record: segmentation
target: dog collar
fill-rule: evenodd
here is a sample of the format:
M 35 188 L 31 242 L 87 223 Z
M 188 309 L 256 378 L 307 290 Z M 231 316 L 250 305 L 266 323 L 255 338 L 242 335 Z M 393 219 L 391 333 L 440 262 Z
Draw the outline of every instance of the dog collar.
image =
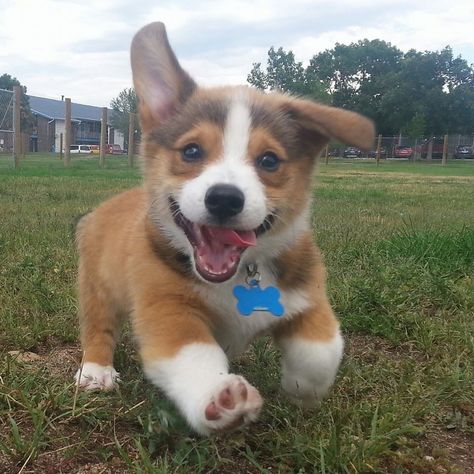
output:
M 281 295 L 279 289 L 274 286 L 269 286 L 263 289 L 260 286 L 261 275 L 258 271 L 257 263 L 247 264 L 247 275 L 245 280 L 247 286 L 238 285 L 233 288 L 233 294 L 237 300 L 237 309 L 240 314 L 244 316 L 249 316 L 255 311 L 270 312 L 273 316 L 280 317 L 284 314 L 284 308 L 279 300 Z

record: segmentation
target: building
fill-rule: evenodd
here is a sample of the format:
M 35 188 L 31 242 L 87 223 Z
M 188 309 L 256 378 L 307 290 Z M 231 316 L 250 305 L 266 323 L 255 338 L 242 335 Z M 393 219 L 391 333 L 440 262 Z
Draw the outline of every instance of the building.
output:
M 32 133 L 29 139 L 28 150 L 32 152 L 60 152 L 60 136 L 65 133 L 65 101 L 45 98 L 29 95 L 29 105 L 34 117 L 34 125 Z M 100 136 L 102 108 L 83 104 L 71 103 L 71 144 L 100 144 Z M 114 111 L 108 108 L 107 120 L 108 124 L 107 139 L 107 144 L 117 144 L 124 148 L 124 136 L 111 126 L 111 118 Z

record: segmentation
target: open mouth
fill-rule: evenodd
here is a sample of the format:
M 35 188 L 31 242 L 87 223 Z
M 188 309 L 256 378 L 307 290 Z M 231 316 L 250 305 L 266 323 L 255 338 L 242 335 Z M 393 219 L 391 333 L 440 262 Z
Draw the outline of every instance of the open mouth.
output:
M 181 213 L 178 203 L 170 197 L 170 208 L 176 224 L 183 230 L 193 248 L 195 265 L 197 271 L 202 278 L 210 282 L 221 283 L 231 278 L 236 272 L 243 253 L 248 247 L 255 246 L 257 242 L 257 236 L 269 228 L 270 224 L 266 220 L 266 224 L 254 230 L 238 230 L 220 226 L 202 225 L 192 222 Z

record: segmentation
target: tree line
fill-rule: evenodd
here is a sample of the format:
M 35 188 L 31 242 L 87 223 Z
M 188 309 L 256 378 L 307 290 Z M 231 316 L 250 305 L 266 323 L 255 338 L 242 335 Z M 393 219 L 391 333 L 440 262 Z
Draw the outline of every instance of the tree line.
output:
M 405 53 L 386 41 L 365 39 L 348 45 L 336 43 L 334 47 L 314 55 L 306 66 L 296 59 L 292 51 L 271 47 L 268 52 L 267 63 L 265 67 L 260 63 L 254 63 L 247 77 L 248 83 L 262 90 L 279 90 L 311 98 L 325 103 L 359 112 L 373 119 L 377 125 L 378 133 L 388 136 L 401 134 L 412 137 L 438 136 L 447 133 L 474 134 L 474 66 L 460 56 L 455 57 L 451 48 L 447 46 L 440 51 L 419 51 L 412 49 Z M 138 100 L 133 88 L 126 88 L 109 104 L 115 112 L 112 116 L 112 125 L 128 139 L 129 112 L 137 113 Z M 11 89 L 13 85 L 21 85 L 17 79 L 5 74 L 0 79 L 0 88 Z M 28 129 L 32 121 L 27 100 L 23 99 L 22 110 Z
M 440 51 L 418 51 L 412 49 L 405 53 L 389 43 L 379 39 L 371 40 L 364 39 L 348 45 L 336 43 L 335 47 L 314 55 L 306 67 L 296 59 L 292 51 L 286 51 L 282 48 L 270 48 L 265 69 L 261 63 L 254 63 L 247 79 L 250 84 L 262 90 L 280 90 L 305 96 L 336 106 L 357 111 L 373 119 L 377 125 L 378 132 L 386 136 L 401 134 L 413 137 L 432 136 L 448 133 L 457 133 L 469 135 L 474 133 L 474 67 L 460 56 L 454 57 L 452 49 L 448 46 Z
M 16 78 L 6 73 L 0 75 L 0 89 L 11 91 L 13 91 L 14 86 L 20 86 L 23 92 L 21 97 L 20 112 L 21 131 L 26 133 L 31 132 L 35 123 L 35 118 L 30 109 L 28 97 L 26 94 L 27 88 L 21 85 L 20 81 Z M 13 129 L 12 112 L 13 105 L 6 101 L 0 102 L 0 119 L 2 119 L 2 127 L 5 129 Z

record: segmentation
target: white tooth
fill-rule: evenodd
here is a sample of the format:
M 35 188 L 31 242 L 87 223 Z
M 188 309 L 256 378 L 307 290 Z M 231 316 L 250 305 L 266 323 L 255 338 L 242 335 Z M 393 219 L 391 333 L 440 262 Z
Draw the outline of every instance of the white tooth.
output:
M 200 226 L 194 223 L 193 224 L 193 231 L 195 232 L 196 236 L 199 240 L 202 240 L 202 235 L 201 231 Z

